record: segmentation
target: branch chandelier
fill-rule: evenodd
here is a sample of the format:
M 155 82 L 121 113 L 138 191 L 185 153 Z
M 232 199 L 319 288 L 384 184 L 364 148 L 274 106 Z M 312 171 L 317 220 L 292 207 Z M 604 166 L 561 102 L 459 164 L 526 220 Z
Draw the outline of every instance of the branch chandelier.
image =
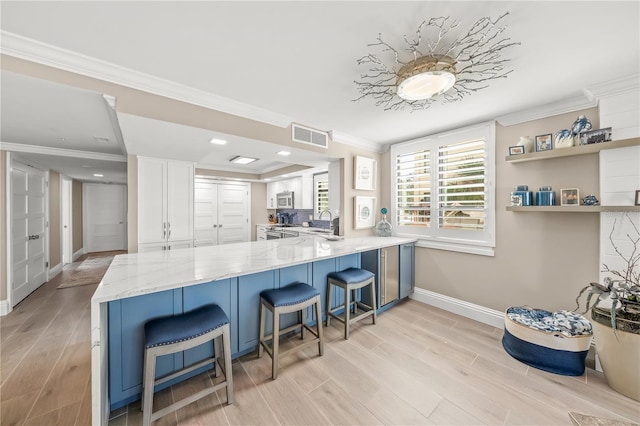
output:
M 488 87 L 488 81 L 505 77 L 513 71 L 505 68 L 510 59 L 501 57 L 503 50 L 520 44 L 503 35 L 507 27 L 499 27 L 498 23 L 509 13 L 505 13 L 494 20 L 488 17 L 480 18 L 462 37 L 452 38 L 449 33 L 459 28 L 459 21 L 450 21 L 450 17 L 438 17 L 423 21 L 419 26 L 413 39 L 404 35 L 405 48 L 397 49 L 383 41 L 381 32 L 378 36 L 377 42 L 367 46 L 380 48 L 382 52 L 392 52 L 396 61 L 388 67 L 377 54 L 368 54 L 357 61 L 358 65 L 369 67 L 368 71 L 360 76 L 360 81 L 354 81 L 360 95 L 355 101 L 370 98 L 375 99 L 375 106 L 382 106 L 386 110 L 402 110 L 407 107 L 413 110 L 425 109 L 438 99 L 443 103 L 458 101 L 470 94 Z

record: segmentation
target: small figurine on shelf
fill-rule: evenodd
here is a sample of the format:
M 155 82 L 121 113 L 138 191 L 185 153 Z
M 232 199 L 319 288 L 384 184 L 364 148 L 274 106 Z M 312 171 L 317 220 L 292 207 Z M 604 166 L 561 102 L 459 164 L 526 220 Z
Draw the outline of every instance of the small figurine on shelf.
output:
M 599 200 L 593 195 L 586 195 L 582 200 L 583 205 L 590 206 L 598 206 L 599 204 Z
M 377 236 L 386 237 L 391 236 L 391 225 L 386 219 L 387 208 L 382 208 L 381 211 L 382 215 L 382 219 L 378 223 L 375 228 L 376 234 Z

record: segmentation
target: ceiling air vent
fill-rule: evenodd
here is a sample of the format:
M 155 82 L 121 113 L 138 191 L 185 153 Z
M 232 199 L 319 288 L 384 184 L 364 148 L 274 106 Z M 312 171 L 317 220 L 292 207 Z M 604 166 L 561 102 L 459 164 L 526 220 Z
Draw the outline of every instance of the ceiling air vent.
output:
M 292 137 L 293 141 L 312 145 L 325 148 L 328 148 L 328 139 L 329 141 L 328 133 L 319 131 L 293 124 L 292 127 Z

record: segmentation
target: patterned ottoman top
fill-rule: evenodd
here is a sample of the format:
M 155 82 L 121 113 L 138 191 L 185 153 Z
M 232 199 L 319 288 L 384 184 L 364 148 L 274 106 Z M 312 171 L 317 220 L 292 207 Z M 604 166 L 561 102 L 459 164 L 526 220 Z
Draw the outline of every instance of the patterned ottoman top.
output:
M 551 312 L 544 310 L 531 308 L 526 306 L 521 307 L 512 307 L 508 308 L 506 313 L 507 317 L 513 321 L 533 329 L 554 333 L 559 333 L 565 336 L 569 337 L 585 335 L 592 335 L 592 325 L 585 317 L 570 311 L 561 311 Z

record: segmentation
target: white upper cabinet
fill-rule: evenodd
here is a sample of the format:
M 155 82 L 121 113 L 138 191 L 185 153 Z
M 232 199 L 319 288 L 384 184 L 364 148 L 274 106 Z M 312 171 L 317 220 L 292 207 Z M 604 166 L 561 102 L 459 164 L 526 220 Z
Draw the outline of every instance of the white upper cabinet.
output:
M 193 202 L 194 164 L 150 158 L 138 157 L 138 244 L 160 243 L 160 247 L 169 249 L 169 242 L 193 242 Z M 166 243 L 166 247 L 161 246 Z
M 301 177 L 297 177 L 274 182 L 267 183 L 267 209 L 277 209 L 277 194 L 279 193 L 290 192 L 294 194 L 294 209 L 313 209 L 313 174 L 309 174 Z

